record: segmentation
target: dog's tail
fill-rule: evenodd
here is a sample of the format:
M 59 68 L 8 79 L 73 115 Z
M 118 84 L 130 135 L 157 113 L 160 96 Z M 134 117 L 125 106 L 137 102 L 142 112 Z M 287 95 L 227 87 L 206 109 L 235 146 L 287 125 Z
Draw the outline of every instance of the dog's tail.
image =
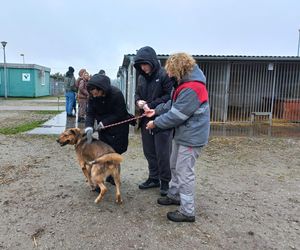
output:
M 90 165 L 98 163 L 103 164 L 107 162 L 112 162 L 116 164 L 120 164 L 122 162 L 123 158 L 120 154 L 116 153 L 110 153 L 106 154 L 98 158 L 93 161 L 89 162 Z

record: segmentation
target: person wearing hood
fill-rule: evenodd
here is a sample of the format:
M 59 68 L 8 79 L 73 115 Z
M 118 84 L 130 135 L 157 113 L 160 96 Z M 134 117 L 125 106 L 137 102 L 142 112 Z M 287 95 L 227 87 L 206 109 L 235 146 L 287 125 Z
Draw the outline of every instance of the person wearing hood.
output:
M 174 82 L 168 76 L 165 71 L 161 66 L 157 58 L 156 52 L 153 48 L 146 46 L 138 50 L 134 60 L 134 67 L 139 75 L 137 85 L 135 96 L 135 103 L 139 109 L 141 114 L 144 112 L 144 108 L 149 108 L 153 109 L 159 104 L 167 102 L 170 98 L 170 96 Z M 154 118 L 143 117 L 140 121 L 139 126 L 141 129 L 142 142 L 143 146 L 143 151 L 148 163 L 149 175 L 147 180 L 139 185 L 139 189 L 144 189 L 160 187 L 160 193 L 163 197 L 167 194 L 169 187 L 169 182 L 171 179 L 170 163 L 171 143 L 172 139 L 170 130 L 155 129 L 147 131 L 146 126 L 147 122 Z
M 90 79 L 87 84 L 87 88 L 90 97 L 88 101 L 85 125 L 85 131 L 87 135 L 88 144 L 92 142 L 92 135 L 94 131 L 94 123 L 97 122 L 97 127 L 99 140 L 103 141 L 112 147 L 117 153 L 121 154 L 127 151 L 128 144 L 129 124 L 127 123 L 120 124 L 109 128 L 104 128 L 105 126 L 117 123 L 125 120 L 128 118 L 128 114 L 124 97 L 120 89 L 112 85 L 109 77 L 105 75 L 95 74 Z M 110 176 L 106 180 L 114 185 L 113 178 Z
M 76 86 L 75 82 L 76 82 L 74 75 L 74 68 L 70 66 L 68 69 L 64 78 L 64 84 L 66 103 L 66 112 L 68 117 L 74 117 L 77 115 L 73 115 L 73 110 L 74 106 L 76 109 Z
M 176 53 L 168 58 L 166 65 L 166 71 L 170 77 L 174 77 L 177 81 L 175 88 L 172 95 L 172 99 L 168 103 L 157 106 L 155 109 L 147 109 L 146 113 L 148 117 L 159 115 L 153 120 L 148 122 L 147 129 L 153 129 L 157 127 L 163 129 L 173 128 L 174 130 L 171 159 L 171 168 L 172 178 L 170 182 L 170 187 L 167 196 L 158 199 L 157 202 L 161 205 L 180 205 L 179 210 L 167 213 L 167 218 L 172 221 L 179 222 L 195 222 L 195 207 L 194 203 L 195 187 L 195 162 L 199 155 L 201 150 L 208 142 L 210 127 L 210 113 L 208 99 L 208 93 L 206 87 L 206 78 L 196 63 L 192 56 L 185 53 Z

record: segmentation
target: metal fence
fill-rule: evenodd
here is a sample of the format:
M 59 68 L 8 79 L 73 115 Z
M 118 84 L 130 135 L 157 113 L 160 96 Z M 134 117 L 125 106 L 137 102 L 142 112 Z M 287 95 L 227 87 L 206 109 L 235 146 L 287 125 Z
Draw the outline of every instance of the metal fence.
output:
M 207 85 L 211 110 L 211 122 L 227 123 L 236 122 L 240 123 L 253 121 L 254 114 L 256 119 L 269 119 L 269 121 L 278 120 L 282 122 L 300 122 L 300 57 L 276 57 L 268 56 L 264 57 L 246 56 L 201 56 L 195 55 L 194 57 L 207 78 Z M 133 92 L 135 93 L 137 74 L 133 66 L 133 62 L 134 54 L 124 56 L 123 64 L 118 73 L 119 80 L 121 84 L 123 93 L 126 93 L 126 102 L 132 114 L 135 109 Z M 163 67 L 169 55 L 167 55 L 157 55 Z
M 257 62 L 230 62 L 226 63 L 222 62 L 199 63 L 207 78 L 207 85 L 209 94 L 211 110 L 211 121 L 218 122 L 247 122 L 251 121 L 251 114 L 264 114 L 271 115 L 271 119 L 277 119 L 295 122 L 300 122 L 300 63 L 279 63 Z
M 50 95 L 53 96 L 64 96 L 64 82 L 62 81 L 54 81 L 51 77 L 50 79 Z

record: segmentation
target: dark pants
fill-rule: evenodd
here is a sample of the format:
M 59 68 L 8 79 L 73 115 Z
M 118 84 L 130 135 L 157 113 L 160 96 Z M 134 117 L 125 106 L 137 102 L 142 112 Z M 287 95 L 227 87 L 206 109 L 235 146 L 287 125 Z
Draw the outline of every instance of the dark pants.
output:
M 146 130 L 144 123 L 141 127 L 142 142 L 143 146 L 143 151 L 146 158 L 148 162 L 149 174 L 149 178 L 158 179 L 169 182 L 171 180 L 170 161 L 170 157 L 172 146 L 171 142 L 172 140 L 171 130 L 164 130 L 154 134 L 151 130 Z

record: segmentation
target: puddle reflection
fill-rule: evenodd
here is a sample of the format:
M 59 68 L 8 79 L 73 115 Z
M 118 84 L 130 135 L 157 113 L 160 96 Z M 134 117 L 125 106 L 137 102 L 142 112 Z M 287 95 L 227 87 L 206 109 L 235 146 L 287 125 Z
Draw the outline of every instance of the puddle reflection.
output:
M 274 125 L 272 126 L 264 124 L 244 125 L 236 125 L 213 124 L 211 127 L 211 136 L 239 136 L 258 137 L 262 136 L 273 137 L 299 138 L 300 138 L 300 124 L 278 125 Z

